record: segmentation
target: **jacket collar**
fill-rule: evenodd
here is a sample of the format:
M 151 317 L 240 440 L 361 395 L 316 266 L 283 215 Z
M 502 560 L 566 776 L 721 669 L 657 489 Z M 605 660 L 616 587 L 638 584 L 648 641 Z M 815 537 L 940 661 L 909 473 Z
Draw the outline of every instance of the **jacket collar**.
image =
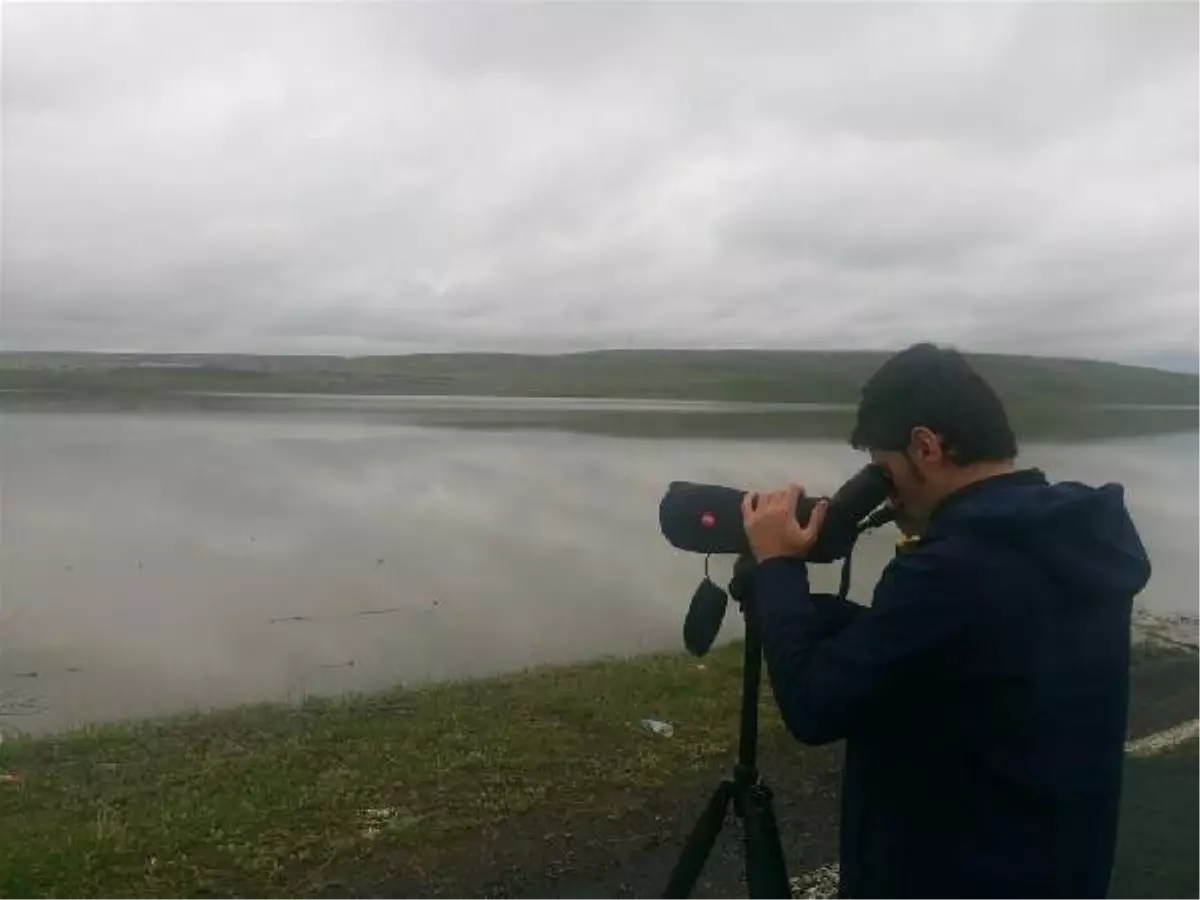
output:
M 991 490 L 1011 486 L 1047 484 L 1046 475 L 1038 468 L 1026 468 L 985 478 L 968 484 L 954 491 L 942 498 L 930 513 L 928 524 L 930 526 L 947 515 L 947 511 L 960 505 L 965 500 Z

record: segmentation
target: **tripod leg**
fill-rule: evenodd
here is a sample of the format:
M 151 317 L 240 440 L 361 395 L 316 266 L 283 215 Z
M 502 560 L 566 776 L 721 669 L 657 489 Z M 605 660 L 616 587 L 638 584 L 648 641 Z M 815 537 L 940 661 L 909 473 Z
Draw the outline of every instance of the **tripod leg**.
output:
M 690 834 L 662 896 L 666 898 L 683 898 L 689 896 L 705 864 L 726 817 L 733 790 L 733 781 L 726 780 L 720 783 Z
M 744 797 L 744 819 L 746 858 L 746 874 L 749 897 L 754 898 L 789 898 L 791 894 L 778 827 L 772 804 L 772 791 L 761 783 L 748 787 Z

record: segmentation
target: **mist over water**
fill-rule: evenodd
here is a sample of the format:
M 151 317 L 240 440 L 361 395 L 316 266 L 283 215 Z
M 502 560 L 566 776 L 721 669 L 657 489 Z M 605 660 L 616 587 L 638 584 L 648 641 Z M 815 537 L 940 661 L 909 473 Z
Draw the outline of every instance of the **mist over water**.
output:
M 751 441 L 723 438 L 642 439 L 550 430 L 434 427 L 350 416 L 248 414 L 229 412 L 5 413 L 1 429 L 0 713 L 0 728 L 40 732 L 86 722 L 258 700 L 272 701 L 501 671 L 544 662 L 680 648 L 683 615 L 703 566 L 701 557 L 676 551 L 659 535 L 657 501 L 672 478 L 768 489 L 795 478 L 816 494 L 831 491 L 865 462 L 839 438 Z M 1021 463 L 1043 467 L 1053 480 L 1120 481 L 1153 560 L 1155 575 L 1139 601 L 1155 610 L 1195 610 L 1197 600 L 1197 433 L 1073 443 L 1025 443 Z M 891 528 L 864 537 L 855 556 L 852 596 L 864 603 L 895 542 Z M 835 589 L 839 567 L 813 567 L 818 588 Z M 740 621 L 731 605 L 723 638 L 740 633 Z M 732 559 L 714 563 L 714 577 L 727 579 Z

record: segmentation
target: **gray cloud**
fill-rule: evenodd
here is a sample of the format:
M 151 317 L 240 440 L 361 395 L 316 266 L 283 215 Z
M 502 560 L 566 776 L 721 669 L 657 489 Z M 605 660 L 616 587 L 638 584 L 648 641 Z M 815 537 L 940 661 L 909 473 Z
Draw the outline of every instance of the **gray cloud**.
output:
M 1197 357 L 1199 100 L 1195 4 L 492 4 L 8 4 L 3 31 L 3 299 L 0 340 L 5 347 L 366 352 L 482 348 L 547 350 L 613 345 L 882 347 L 928 338 L 980 349 L 1063 353 L 1182 364 Z

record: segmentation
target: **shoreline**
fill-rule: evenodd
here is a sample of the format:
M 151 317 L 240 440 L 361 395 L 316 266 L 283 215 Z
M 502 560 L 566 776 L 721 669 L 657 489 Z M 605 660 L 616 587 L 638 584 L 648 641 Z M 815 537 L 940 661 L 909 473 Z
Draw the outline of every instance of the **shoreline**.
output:
M 297 700 L 285 697 L 199 707 L 183 706 L 159 712 L 85 720 L 73 725 L 26 731 L 20 727 L 20 718 L 28 715 L 20 695 L 0 695 L 0 747 L 7 740 L 56 740 L 76 734 L 111 727 L 136 727 L 145 722 L 169 722 L 177 719 L 219 715 L 245 708 L 275 707 L 294 708 L 307 702 L 339 702 L 406 690 L 423 691 L 461 684 L 484 683 L 544 669 L 584 667 L 619 662 L 631 662 L 641 659 L 670 657 L 683 652 L 681 648 L 651 651 L 638 655 L 599 654 L 582 659 L 536 664 L 522 668 L 503 670 L 481 675 L 463 675 L 367 690 L 323 691 L 300 695 Z M 1135 607 L 1131 630 L 1131 644 L 1135 653 L 1145 648 L 1200 653 L 1200 615 L 1183 611 L 1157 612 Z M 741 638 L 733 637 L 724 644 L 717 645 L 714 650 L 740 644 Z M 7 717 L 10 728 L 3 728 Z
M 27 729 L 21 727 L 21 720 L 36 713 L 38 701 L 18 692 L 0 693 L 0 748 L 5 741 L 28 740 L 56 740 L 97 729 L 135 727 L 148 722 L 169 722 L 177 719 L 219 715 L 245 708 L 275 707 L 294 708 L 308 702 L 338 702 L 406 690 L 421 691 L 468 683 L 485 683 L 547 668 L 569 668 L 616 662 L 630 662 L 645 658 L 669 657 L 684 652 L 680 649 L 651 650 L 639 655 L 599 654 L 580 659 L 536 664 L 521 668 L 501 670 L 484 674 L 468 674 L 364 690 L 355 688 L 333 691 L 324 691 L 274 698 L 263 698 L 234 703 L 220 703 L 202 706 L 186 705 L 138 714 L 85 719 L 73 724 Z M 1183 611 L 1157 612 L 1135 608 L 1131 631 L 1131 643 L 1135 653 L 1144 648 L 1197 653 L 1200 649 L 1200 616 Z M 734 637 L 716 647 L 740 646 L 740 638 Z
M 476 391 L 376 392 L 334 393 L 315 391 L 104 390 L 0 391 L 0 415 L 35 417 L 41 415 L 211 415 L 252 418 L 327 418 L 382 425 L 484 432 L 544 432 L 643 440 L 674 439 L 777 441 L 805 440 L 844 443 L 853 423 L 855 404 L 837 400 L 781 399 L 777 396 L 711 397 L 649 393 L 637 394 L 565 394 L 556 391 L 480 394 Z M 1083 443 L 1197 434 L 1200 429 L 1200 406 L 1162 403 L 1118 404 L 1023 400 L 1008 404 L 1010 418 L 1023 443 Z
M 1155 612 L 1135 607 L 1133 618 L 1133 639 L 1135 643 L 1144 642 L 1163 644 L 1194 651 L 1200 650 L 1200 614 L 1189 612 Z

